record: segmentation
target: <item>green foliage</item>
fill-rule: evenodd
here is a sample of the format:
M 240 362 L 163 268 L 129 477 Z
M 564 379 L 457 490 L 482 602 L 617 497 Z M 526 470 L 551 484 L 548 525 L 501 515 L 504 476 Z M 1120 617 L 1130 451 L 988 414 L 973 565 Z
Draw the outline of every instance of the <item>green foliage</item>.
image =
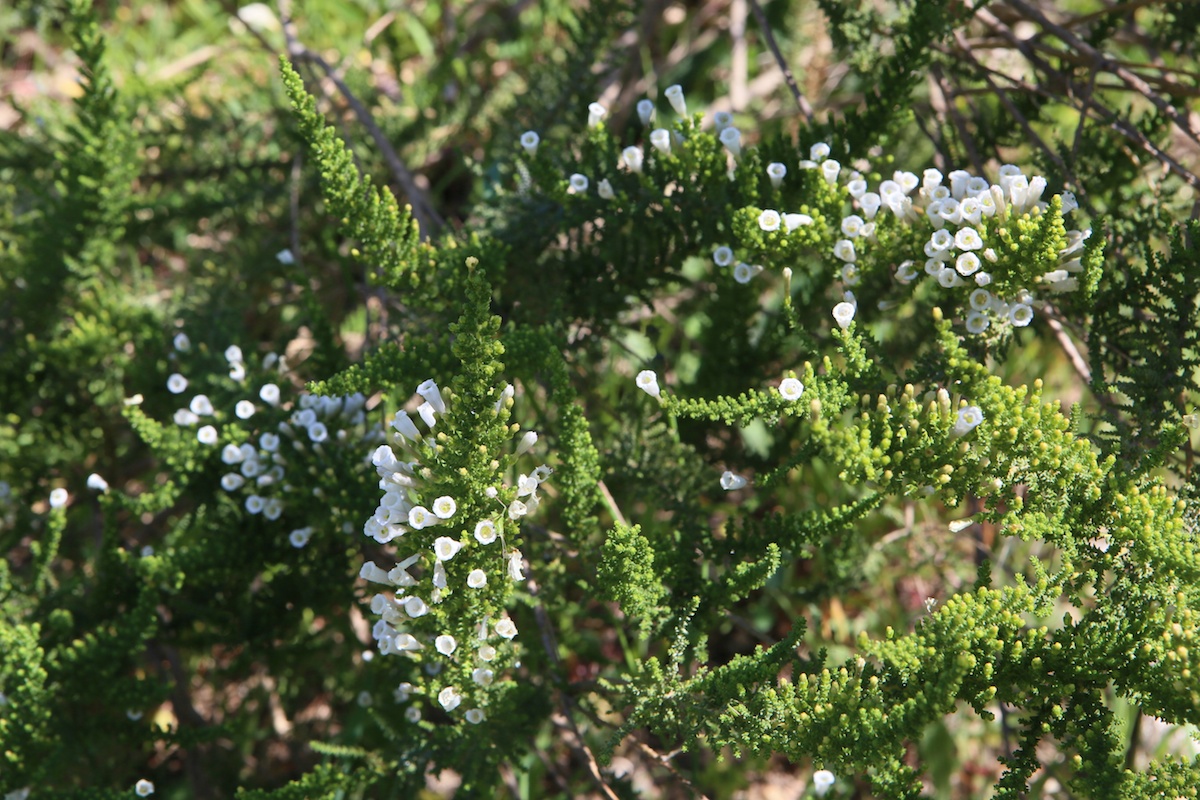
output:
M 26 33 L 0 67 L 26 69 L 69 47 L 80 65 L 72 102 L 0 103 L 18 122 L 0 138 L 0 769 L 4 797 L 126 797 L 142 779 L 166 797 L 345 798 L 428 796 L 433 780 L 457 783 L 460 796 L 635 796 L 649 780 L 657 793 L 731 797 L 764 768 L 807 785 L 831 770 L 834 797 L 1053 797 L 1055 784 L 1079 798 L 1196 797 L 1200 763 L 1186 747 L 1148 747 L 1142 724 L 1200 727 L 1200 544 L 1192 440 L 1197 417 L 1197 226 L 1179 186 L 1197 183 L 1181 138 L 1197 20 L 1185 4 L 1095 12 L 1060 25 L 1023 0 L 1006 10 L 1044 34 L 1032 39 L 992 8 L 945 2 L 869 5 L 824 2 L 819 26 L 800 3 L 756 4 L 747 26 L 727 6 L 662 8 L 619 2 L 397 7 L 316 0 L 282 21 L 265 5 L 116 3 L 108 23 L 84 0 L 71 0 L 62 16 L 23 2 L 0 17 Z M 796 85 L 821 111 L 792 118 L 752 92 L 746 69 L 808 48 Z M 1019 55 L 1041 82 L 1003 78 L 1004 56 Z M 707 114 L 727 74 L 733 116 Z M 1008 42 L 1010 51 L 984 56 L 974 42 Z

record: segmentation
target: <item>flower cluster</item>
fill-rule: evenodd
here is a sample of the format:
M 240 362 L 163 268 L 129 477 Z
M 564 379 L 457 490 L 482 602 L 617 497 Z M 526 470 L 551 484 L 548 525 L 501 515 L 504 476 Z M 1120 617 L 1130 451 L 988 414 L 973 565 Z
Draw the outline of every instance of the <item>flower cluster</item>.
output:
M 319 484 L 307 489 L 314 470 L 330 469 L 332 450 L 357 449 L 362 441 L 378 441 L 381 429 L 367 424 L 364 395 L 358 393 L 344 397 L 325 397 L 303 393 L 291 399 L 291 382 L 286 380 L 289 370 L 285 357 L 270 353 L 264 357 L 259 368 L 250 374 L 242 349 L 235 344 L 224 350 L 229 382 L 216 381 L 216 402 L 204 393 L 191 394 L 186 405 L 172 415 L 176 426 L 196 429 L 196 439 L 203 445 L 219 450 L 220 461 L 226 469 L 219 479 L 222 490 L 238 497 L 245 511 L 272 521 L 280 520 L 300 492 L 309 491 L 321 502 L 329 502 Z M 193 382 L 177 371 L 168 378 L 167 388 L 172 394 L 185 395 Z M 293 529 L 287 538 L 293 547 L 304 548 L 313 533 L 312 525 Z M 181 332 L 173 338 L 177 358 L 193 349 L 187 335 Z M 348 511 L 333 507 L 333 518 L 348 518 Z M 292 483 L 288 477 L 295 474 L 306 476 Z
M 509 484 L 501 480 L 474 496 L 445 495 L 438 460 L 450 437 L 437 429 L 449 406 L 438 385 L 430 379 L 416 388 L 423 402 L 414 410 L 421 425 L 405 410 L 395 412 L 390 440 L 376 447 L 371 457 L 383 493 L 376 509 L 362 528 L 365 535 L 390 550 L 396 562 L 386 569 L 369 560 L 363 564 L 359 577 L 388 589 L 372 596 L 369 607 L 379 618 L 371 631 L 382 655 L 402 655 L 426 662 L 427 672 L 440 675 L 446 665 L 445 684 L 425 692 L 449 714 L 466 702 L 465 720 L 475 724 L 484 720 L 485 693 L 509 654 L 499 651 L 517 636 L 517 625 L 504 613 L 489 618 L 486 609 L 501 605 L 513 585 L 525 581 L 523 557 L 515 543 L 521 520 L 536 510 L 540 501 L 538 489 L 552 471 L 543 464 Z M 512 456 L 521 457 L 537 443 L 537 434 L 529 430 L 517 438 Z M 396 700 L 403 703 L 419 690 L 409 682 L 397 689 Z M 513 387 L 507 386 L 492 410 L 497 416 L 513 395 Z M 414 705 L 406 713 L 411 720 L 420 719 L 420 709 Z

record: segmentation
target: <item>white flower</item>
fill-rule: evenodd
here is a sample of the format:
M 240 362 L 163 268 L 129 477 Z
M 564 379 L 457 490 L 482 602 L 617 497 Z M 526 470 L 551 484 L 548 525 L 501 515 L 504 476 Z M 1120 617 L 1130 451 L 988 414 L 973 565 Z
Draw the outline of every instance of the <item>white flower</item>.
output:
M 812 225 L 813 219 L 808 215 L 796 213 L 788 213 L 783 215 L 783 219 L 785 230 L 789 233 L 796 228 L 802 225 Z
M 776 162 L 772 162 L 766 167 L 767 174 L 774 188 L 779 188 L 787 172 L 786 166 L 782 163 Z
M 184 352 L 190 350 L 191 346 L 190 340 L 186 333 L 181 332 L 175 335 L 173 339 L 173 346 L 176 351 Z
M 489 544 L 495 541 L 497 537 L 497 530 L 494 522 L 490 520 L 482 520 L 476 524 L 474 532 L 475 538 L 482 544 Z
M 646 99 L 642 99 L 636 104 L 636 108 L 639 118 L 643 125 L 648 125 L 654 117 L 655 111 L 655 106 L 652 100 Z
M 189 409 L 195 414 L 199 416 L 205 416 L 214 414 L 214 408 L 210 400 L 206 395 L 201 394 L 193 397 L 189 404 Z
M 841 229 L 845 236 L 852 239 L 858 236 L 862 230 L 864 225 L 864 220 L 860 217 L 856 215 L 849 215 L 842 220 Z
M 879 194 L 872 192 L 864 192 L 858 199 L 858 204 L 868 219 L 873 219 L 876 215 L 882 203 L 882 199 Z
M 861 197 L 867 190 L 868 186 L 866 181 L 860 178 L 849 181 L 847 184 L 847 190 L 851 197 L 857 199 Z
M 641 173 L 644 161 L 644 154 L 640 147 L 633 146 L 625 148 L 622 152 L 622 157 L 628 169 L 635 173 Z
M 421 437 L 421 433 L 407 413 L 402 410 L 397 411 L 391 423 L 391 427 L 407 439 L 413 441 L 418 441 Z
M 726 491 L 734 491 L 743 488 L 748 484 L 748 480 L 744 477 L 735 474 L 730 471 L 725 471 L 720 478 L 720 485 Z
M 264 503 L 263 515 L 269 520 L 276 520 L 281 516 L 283 509 L 283 504 L 279 498 L 271 498 Z
M 517 486 L 518 490 L 518 497 L 524 497 L 535 493 L 540 482 L 536 477 L 530 475 L 522 474 L 518 478 Z
M 506 617 L 498 621 L 495 625 L 495 630 L 497 634 L 506 639 L 512 640 L 518 633 L 516 626 L 510 619 Z
M 979 311 L 973 310 L 966 315 L 965 326 L 968 332 L 976 335 L 981 334 L 989 328 L 990 324 L 990 320 L 987 315 Z
M 956 437 L 962 436 L 969 432 L 979 425 L 984 419 L 981 409 L 977 406 L 967 406 L 958 410 L 955 423 L 952 430 L 952 435 Z
M 955 267 L 958 273 L 963 276 L 969 276 L 974 274 L 980 269 L 981 263 L 979 258 L 972 252 L 966 252 L 959 255 L 956 260 Z
M 179 426 L 187 426 L 196 424 L 199 420 L 199 417 L 188 409 L 178 409 L 173 416 L 174 423 Z
M 457 649 L 457 641 L 452 635 L 444 634 L 438 636 L 435 640 L 435 649 L 440 653 L 447 656 L 451 655 Z
M 609 180 L 607 179 L 603 179 L 598 183 L 597 192 L 602 199 L 611 200 L 615 198 L 615 193 Z
M 135 793 L 140 797 L 146 797 L 154 793 L 155 789 L 154 784 L 150 781 L 145 779 L 141 779 L 136 782 L 134 789 Z
M 779 389 L 780 394 L 785 400 L 794 401 L 800 398 L 804 390 L 803 384 L 796 378 L 790 377 L 782 380 Z
M 465 714 L 465 718 L 468 723 L 475 724 L 481 723 L 485 718 L 485 713 L 480 709 L 474 708 L 469 710 Z
M 280 443 L 280 437 L 276 434 L 269 432 L 261 434 L 259 441 L 259 445 L 262 450 L 272 453 L 277 451 Z
M 762 211 L 758 217 L 758 223 L 760 228 L 765 231 L 777 231 L 781 223 L 781 215 L 775 210 L 768 209 Z
M 520 138 L 520 143 L 522 147 L 530 157 L 536 156 L 537 151 L 540 140 L 538 133 L 532 130 L 523 133 Z
M 514 521 L 527 514 L 528 512 L 528 506 L 523 502 L 519 500 L 514 500 L 508 507 L 508 515 L 510 519 Z
M 168 377 L 167 386 L 168 390 L 174 394 L 179 394 L 186 390 L 188 383 L 187 379 L 179 373 L 175 373 Z
M 724 267 L 728 266 L 733 262 L 734 254 L 730 247 L 722 245 L 716 248 L 713 253 L 713 259 L 715 264 L 720 267 Z
M 589 184 L 588 178 L 580 173 L 573 173 L 568 180 L 570 193 L 582 193 L 587 191 Z
M 96 473 L 89 474 L 87 481 L 87 487 L 94 490 L 102 491 L 106 491 L 109 487 L 108 483 L 103 477 Z
M 683 91 L 681 85 L 672 85 L 667 88 L 664 93 L 675 112 L 682 117 L 687 117 L 687 112 L 686 103 Z
M 240 475 L 236 473 L 228 473 L 222 477 L 220 482 L 223 489 L 227 491 L 234 491 L 244 485 L 245 479 Z
M 435 499 L 432 510 L 435 516 L 443 520 L 450 519 L 455 513 L 457 509 L 456 503 L 452 497 L 448 496 L 443 496 Z
M 522 555 L 519 550 L 513 550 L 508 557 L 508 574 L 511 580 L 519 582 L 526 579 L 522 572 Z
M 447 712 L 453 711 L 460 705 L 462 698 L 457 689 L 452 685 L 441 690 L 438 695 L 438 701 Z
M 243 353 L 240 347 L 236 345 L 230 345 L 224 352 L 224 356 L 229 364 L 244 362 Z
M 594 102 L 588 105 L 588 121 L 587 125 L 589 128 L 598 126 L 603 120 L 608 113 L 606 107 L 597 102 Z
M 436 539 L 434 543 L 434 551 L 438 561 L 445 561 L 449 560 L 455 556 L 463 546 L 461 542 L 450 537 L 443 536 Z
M 413 595 L 405 598 L 403 602 L 405 613 L 411 618 L 417 618 L 425 615 L 428 611 L 428 607 L 424 601 L 419 597 Z
M 477 589 L 484 587 L 487 582 L 486 573 L 480 569 L 473 569 L 468 575 L 466 583 L 470 588 Z
M 436 382 L 431 378 L 421 383 L 416 389 L 416 393 L 432 406 L 439 413 L 446 413 L 446 406 Z
M 416 506 L 408 511 L 409 526 L 415 530 L 419 530 L 434 524 L 436 524 L 436 518 L 429 510 L 422 506 Z
M 760 266 L 756 265 L 750 265 L 740 261 L 735 267 L 733 274 L 734 280 L 740 284 L 746 284 L 764 269 Z
M 849 262 L 856 262 L 857 256 L 854 245 L 849 239 L 841 239 L 836 242 L 833 250 L 833 254 L 842 261 Z
M 235 407 L 235 412 L 236 416 L 243 420 L 248 419 L 255 413 L 255 408 L 252 402 L 245 400 L 240 400 Z
M 490 645 L 485 644 L 478 647 L 477 654 L 479 659 L 485 662 L 491 662 L 496 657 L 497 653 L 496 649 Z
M 286 248 L 276 253 L 276 257 L 280 264 L 290 265 L 295 263 L 295 259 L 293 254 L 290 249 L 286 249 Z
M 713 117 L 714 131 L 718 134 L 723 130 L 733 125 L 733 114 L 727 111 L 719 111 L 714 113 Z
M 472 670 L 472 680 L 478 685 L 487 687 L 492 684 L 494 680 L 494 674 L 493 670 L 483 667 Z
M 955 234 L 954 241 L 956 246 L 961 250 L 969 251 L 982 249 L 983 245 L 982 239 L 974 228 L 966 227 L 961 229 Z
M 260 398 L 265 402 L 271 405 L 277 405 L 280 399 L 280 389 L 275 383 L 267 383 L 260 390 Z
M 948 249 L 954 242 L 953 236 L 946 229 L 941 229 L 934 232 L 931 236 L 929 243 L 929 249 L 933 251 L 943 251 Z
M 896 276 L 899 281 L 903 283 L 909 283 L 917 278 L 919 274 L 913 261 L 909 260 L 900 264 L 897 268 Z
M 660 128 L 652 131 L 649 136 L 649 140 L 652 146 L 663 155 L 669 155 L 671 151 L 671 136 L 668 130 Z
M 636 377 L 635 382 L 638 387 L 653 397 L 660 398 L 660 390 L 655 372 L 651 370 L 642 370 Z
M 1027 303 L 1014 303 L 1011 308 L 1008 315 L 1011 322 L 1014 326 L 1020 327 L 1024 327 L 1029 325 L 1033 318 L 1033 310 Z
M 938 272 L 937 277 L 939 284 L 944 288 L 951 288 L 963 285 L 965 283 L 956 271 L 947 268 L 943 268 Z
M 836 779 L 833 773 L 827 770 L 818 770 L 813 775 L 813 784 L 815 793 L 819 796 L 824 796 L 833 785 Z
M 735 159 L 740 157 L 741 151 L 741 135 L 739 130 L 733 127 L 728 127 L 721 131 L 718 138 L 723 146 L 732 154 Z
M 215 427 L 211 425 L 205 425 L 198 430 L 197 434 L 197 438 L 200 443 L 207 445 L 215 445 L 218 441 L 218 433 Z
M 67 490 L 63 488 L 56 488 L 50 493 L 49 502 L 51 509 L 63 508 L 67 504 L 69 497 Z
M 312 533 L 312 527 L 306 527 L 293 530 L 289 535 L 289 541 L 292 546 L 296 548 L 303 548 L 308 542 Z
M 820 166 L 823 176 L 827 184 L 831 185 L 835 185 L 840 171 L 841 166 L 839 162 L 835 160 L 830 159 L 822 162 Z
M 247 511 L 252 514 L 257 514 L 262 512 L 266 504 L 264 498 L 256 494 L 251 494 L 244 502 L 244 506 Z
M 833 310 L 833 316 L 840 328 L 844 329 L 848 328 L 854 318 L 856 309 L 854 305 L 848 302 L 841 302 L 836 304 Z
M 810 151 L 810 159 L 815 162 L 820 162 L 827 158 L 827 157 L 831 151 L 830 146 L 826 143 L 820 142 L 811 146 Z

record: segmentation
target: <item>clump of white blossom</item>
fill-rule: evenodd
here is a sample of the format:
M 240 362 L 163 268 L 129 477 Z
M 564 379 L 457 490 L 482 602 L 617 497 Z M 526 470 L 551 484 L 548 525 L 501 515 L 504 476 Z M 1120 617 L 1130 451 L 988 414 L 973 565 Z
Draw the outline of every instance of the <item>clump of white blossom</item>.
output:
M 444 666 L 455 667 L 443 674 L 469 677 L 469 681 L 430 687 L 425 694 L 447 713 L 459 711 L 468 723 L 477 724 L 485 718 L 486 692 L 519 631 L 508 615 L 474 617 L 487 598 L 502 600 L 513 585 L 525 581 L 523 553 L 512 545 L 523 519 L 534 512 L 540 503 L 539 489 L 552 472 L 545 464 L 506 482 L 501 475 L 477 497 L 444 495 L 432 466 L 437 452 L 438 424 L 449 408 L 439 386 L 430 379 L 416 388 L 423 401 L 412 414 L 402 409 L 394 414 L 386 440 L 371 455 L 382 493 L 378 506 L 362 527 L 365 535 L 387 550 L 389 562 L 381 566 L 371 559 L 362 565 L 360 578 L 385 588 L 371 597 L 370 608 L 379 617 L 371 630 L 380 654 L 415 658 L 440 675 Z M 514 434 L 513 457 L 525 456 L 538 442 L 536 432 Z M 405 682 L 395 692 L 396 702 L 407 702 L 419 688 Z M 507 385 L 491 412 L 498 414 L 515 392 Z M 445 601 L 457 594 L 478 602 L 451 604 Z M 421 711 L 414 705 L 406 715 L 410 720 L 421 719 Z M 472 617 L 456 617 L 442 609 L 453 607 Z

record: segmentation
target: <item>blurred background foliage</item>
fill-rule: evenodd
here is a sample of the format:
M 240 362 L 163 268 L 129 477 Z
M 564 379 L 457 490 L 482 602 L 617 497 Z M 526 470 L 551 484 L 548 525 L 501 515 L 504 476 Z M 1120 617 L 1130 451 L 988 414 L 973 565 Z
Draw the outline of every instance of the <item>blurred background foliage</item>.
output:
M 423 237 L 456 237 L 471 252 L 468 231 L 484 232 L 495 254 L 496 313 L 527 325 L 558 320 L 570 334 L 570 378 L 593 388 L 579 399 L 598 443 L 605 485 L 632 521 L 653 514 L 664 482 L 675 486 L 674 525 L 721 528 L 735 511 L 764 516 L 774 509 L 697 500 L 714 464 L 764 469 L 785 457 L 787 445 L 761 424 L 723 430 L 681 421 L 677 435 L 639 413 L 628 376 L 643 367 L 672 371 L 681 396 L 733 392 L 761 380 L 761 365 L 743 361 L 749 295 L 725 308 L 705 302 L 697 262 L 657 264 L 602 293 L 579 282 L 599 265 L 552 208 L 527 208 L 515 190 L 519 133 L 535 127 L 546 141 L 582 130 L 588 102 L 603 102 L 615 137 L 636 128 L 635 102 L 679 82 L 694 111 L 732 111 L 744 135 L 790 163 L 821 139 L 847 155 L 893 155 L 896 169 L 964 168 L 990 176 L 1002 162 L 1034 166 L 1055 190 L 1072 189 L 1110 250 L 1093 317 L 1054 312 L 1002 349 L 981 354 L 1008 384 L 1045 379 L 1047 397 L 1080 407 L 1080 432 L 1136 469 L 1166 422 L 1192 410 L 1196 398 L 1196 243 L 1176 224 L 1197 217 L 1199 4 L 1187 2 L 894 3 L 791 0 L 379 2 L 323 0 L 240 7 L 234 0 L 99 1 L 91 54 L 72 46 L 66 4 L 18 0 L 0 6 L 0 477 L 11 490 L 0 502 L 6 619 L 39 621 L 48 698 L 94 697 L 91 706 L 54 704 L 59 721 L 27 720 L 46 790 L 122 787 L 153 773 L 160 797 L 229 797 L 231 786 L 273 790 L 305 774 L 316 797 L 325 770 L 346 762 L 311 741 L 366 745 L 375 734 L 365 697 L 389 698 L 364 667 L 368 628 L 350 590 L 360 556 L 357 540 L 327 540 L 317 552 L 260 554 L 236 567 L 229 551 L 196 550 L 198 561 L 138 561 L 133 553 L 245 522 L 178 480 L 121 402 L 140 393 L 148 417 L 170 417 L 166 376 L 178 368 L 170 337 L 182 329 L 210 362 L 229 345 L 290 357 L 293 383 L 323 379 L 396 341 L 437 341 L 447 314 L 422 291 L 386 291 L 366 273 L 328 215 L 278 76 L 277 56 L 288 52 L 365 172 L 412 205 Z M 908 630 L 927 602 L 970 586 L 985 555 L 998 575 L 1018 571 L 1040 545 L 1002 537 L 985 525 L 948 537 L 944 520 L 973 511 L 911 500 L 871 515 L 858 533 L 805 552 L 720 621 L 706 645 L 715 664 L 787 636 L 797 618 L 809 619 L 810 647 L 826 646 L 833 662 L 852 656 L 859 631 Z M 621 745 L 608 775 L 619 796 L 792 797 L 806 786 L 809 765 L 655 751 L 662 743 L 647 734 Z M 613 608 L 578 595 L 570 568 L 548 581 L 572 599 L 560 626 L 562 687 L 584 700 L 586 736 L 595 748 L 612 727 L 597 681 L 651 653 Z M 1013 744 L 1009 725 L 960 714 L 930 729 L 918 745 L 935 798 L 985 798 Z M 593 786 L 567 723 L 551 714 L 531 731 L 523 759 L 504 767 L 498 797 L 585 796 Z M 877 325 L 899 368 L 932 333 L 927 302 L 908 303 Z M 40 542 L 57 535 L 44 498 L 60 485 L 76 496 L 42 596 L 12 591 L 39 565 Z M 1129 724 L 1129 766 L 1193 743 L 1114 700 Z M 837 475 L 818 461 L 805 468 L 806 496 L 779 500 L 782 511 L 848 501 Z M 85 477 L 94 471 L 140 500 L 123 505 L 87 499 Z M 1066 758 L 1048 757 L 1035 789 L 1062 798 Z M 1170 480 L 1189 493 L 1195 485 L 1190 441 L 1171 461 Z M 578 547 L 598 549 L 620 509 L 572 538 Z M 11 623 L 9 673 L 36 649 Z M 88 127 L 115 97 L 128 127 Z M 454 792 L 450 772 L 419 778 L 431 795 Z M 80 63 L 105 65 L 84 94 Z M 143 641 L 143 652 L 106 649 L 105 642 Z M 843 796 L 870 797 L 865 785 L 842 787 Z

